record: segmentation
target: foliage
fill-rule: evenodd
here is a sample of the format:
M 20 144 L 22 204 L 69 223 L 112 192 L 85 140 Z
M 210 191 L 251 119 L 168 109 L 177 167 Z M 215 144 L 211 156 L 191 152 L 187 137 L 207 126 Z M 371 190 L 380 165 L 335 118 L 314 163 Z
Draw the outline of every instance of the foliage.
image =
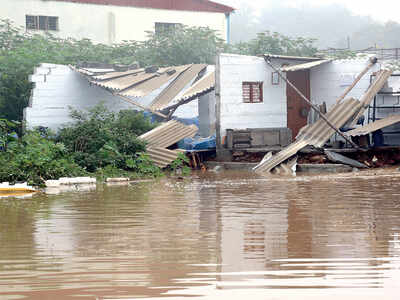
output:
M 185 154 L 181 153 L 179 153 L 177 159 L 176 159 L 171 163 L 170 168 L 176 175 L 180 171 L 182 175 L 186 176 L 190 175 L 191 171 L 191 169 L 186 165 L 189 163 L 189 159 Z
M 6 119 L 0 119 L 0 151 L 5 151 L 7 148 L 8 143 L 12 141 L 15 141 L 17 137 L 17 133 L 15 131 L 17 128 L 18 123 L 17 122 L 13 122 Z
M 0 153 L 0 162 L 1 166 L 0 173 L 0 181 L 8 181 L 10 182 L 25 181 L 36 184 L 41 184 L 48 179 L 56 179 L 67 176 L 78 176 L 86 174 L 84 170 L 74 163 L 70 155 L 69 156 L 64 145 L 60 143 L 56 143 L 48 139 L 43 137 L 35 130 L 24 135 L 21 140 L 17 140 L 9 143 L 6 151 Z
M 276 32 L 265 31 L 257 34 L 257 37 L 253 39 L 248 42 L 242 42 L 235 45 L 231 47 L 231 51 L 240 54 L 252 55 L 269 54 L 279 54 L 295 56 L 312 56 L 316 54 L 317 50 L 314 45 L 316 39 L 304 38 L 300 37 L 294 38 L 286 36 Z
M 131 111 L 122 111 L 118 113 L 110 112 L 101 104 L 86 112 L 78 111 L 72 111 L 71 115 L 75 122 L 68 127 L 63 128 L 59 133 L 57 140 L 65 145 L 67 150 L 71 153 L 76 163 L 90 172 L 95 172 L 97 169 L 112 166 L 116 168 L 136 172 L 145 175 L 158 175 L 159 169 L 154 168 L 150 161 L 140 153 L 145 151 L 145 143 L 136 137 L 152 129 L 155 125 L 150 123 L 148 119 L 144 117 L 142 113 Z

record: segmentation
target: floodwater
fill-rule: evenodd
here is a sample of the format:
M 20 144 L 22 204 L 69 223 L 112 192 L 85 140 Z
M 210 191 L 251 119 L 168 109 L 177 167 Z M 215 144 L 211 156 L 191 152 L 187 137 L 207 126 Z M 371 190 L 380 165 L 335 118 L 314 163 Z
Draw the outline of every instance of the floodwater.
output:
M 27 198 L 0 198 L 0 299 L 132 299 L 143 298 L 162 299 L 331 299 L 399 299 L 400 283 L 400 173 L 393 170 L 379 173 L 363 173 L 329 176 L 285 178 L 262 178 L 246 172 L 196 174 L 184 180 L 163 178 L 155 181 L 110 186 L 100 185 L 80 191 L 66 191 L 56 195 L 40 194 Z

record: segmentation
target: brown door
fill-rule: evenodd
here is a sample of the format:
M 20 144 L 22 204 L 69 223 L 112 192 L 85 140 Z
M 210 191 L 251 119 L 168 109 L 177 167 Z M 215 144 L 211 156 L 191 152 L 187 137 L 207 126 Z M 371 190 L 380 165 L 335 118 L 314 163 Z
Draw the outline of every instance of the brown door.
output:
M 299 131 L 303 126 L 307 125 L 307 118 L 308 112 L 310 108 L 308 104 L 301 98 L 293 88 L 287 85 L 287 127 L 291 129 L 292 133 L 292 140 L 296 137 Z M 304 70 L 306 71 L 287 72 L 287 79 L 293 84 L 309 99 L 310 97 L 310 79 L 309 70 Z

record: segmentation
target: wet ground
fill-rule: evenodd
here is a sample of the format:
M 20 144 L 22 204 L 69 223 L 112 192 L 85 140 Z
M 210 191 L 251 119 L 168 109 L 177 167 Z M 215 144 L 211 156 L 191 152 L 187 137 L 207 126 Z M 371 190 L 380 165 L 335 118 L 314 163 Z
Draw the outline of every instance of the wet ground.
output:
M 80 192 L 66 192 L 56 195 L 35 194 L 32 198 L 0 198 L 0 299 L 125 299 L 150 298 L 183 299 L 189 297 L 204 299 L 324 299 L 397 299 L 400 290 L 400 173 L 394 170 L 327 176 L 284 178 L 262 178 L 249 173 L 211 173 L 197 174 L 185 180 L 170 179 L 113 186 L 99 185 Z

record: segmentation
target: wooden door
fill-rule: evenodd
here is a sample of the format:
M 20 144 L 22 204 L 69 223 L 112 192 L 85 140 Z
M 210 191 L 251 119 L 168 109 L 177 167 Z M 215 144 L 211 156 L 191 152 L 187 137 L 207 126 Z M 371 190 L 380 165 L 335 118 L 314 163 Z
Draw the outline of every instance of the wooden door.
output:
M 299 131 L 303 126 L 307 125 L 307 118 L 308 112 L 310 108 L 308 104 L 301 98 L 293 88 L 287 85 L 287 127 L 291 129 L 292 133 L 292 140 L 296 137 Z M 287 79 L 293 84 L 310 100 L 310 79 L 309 70 L 303 70 L 301 71 L 291 72 L 287 72 Z

